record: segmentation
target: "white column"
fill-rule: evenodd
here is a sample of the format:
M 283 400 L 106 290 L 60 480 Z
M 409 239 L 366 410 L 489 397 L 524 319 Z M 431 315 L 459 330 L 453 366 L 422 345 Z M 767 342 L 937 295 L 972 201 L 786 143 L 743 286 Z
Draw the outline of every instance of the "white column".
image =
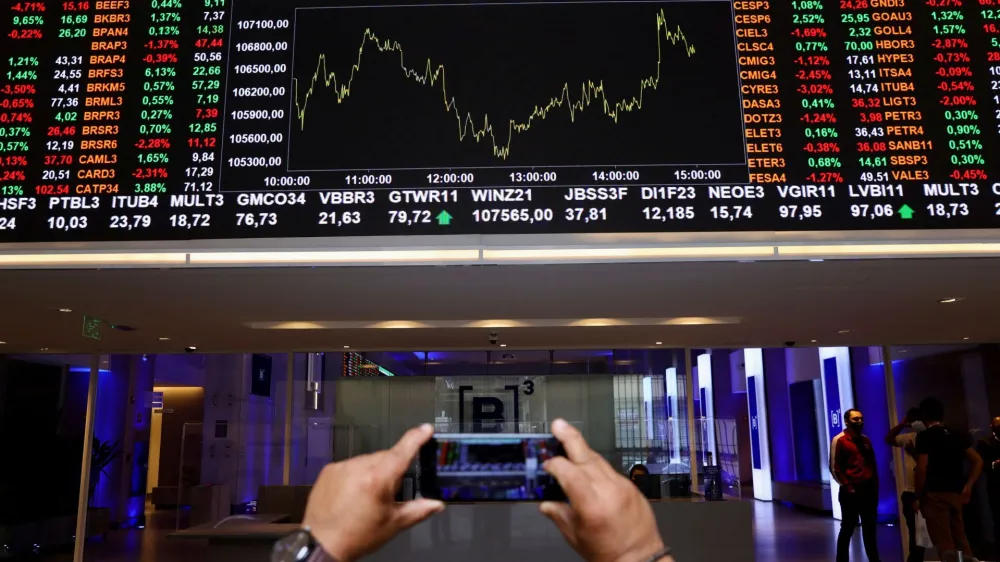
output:
M 283 471 L 282 484 L 286 486 L 290 485 L 291 468 L 292 460 L 292 436 L 293 414 L 294 376 L 294 353 L 289 352 L 287 356 L 286 377 L 285 413 L 284 426 Z
M 698 449 L 697 430 L 695 423 L 694 400 L 694 368 L 692 357 L 691 348 L 686 348 L 684 354 L 686 374 L 685 381 L 687 413 L 687 430 L 689 445 L 689 463 L 690 467 L 692 491 L 697 490 L 699 481 L 698 476 L 698 470 L 699 464 L 697 450 Z
M 703 435 L 703 445 L 706 455 L 703 463 L 714 465 L 719 465 L 716 438 L 716 433 L 714 415 L 714 394 L 713 390 L 711 357 L 710 353 L 701 353 L 697 359 L 698 387 L 701 394 L 700 400 L 703 416 L 701 423 Z
M 742 350 L 746 382 L 750 426 L 751 446 L 751 457 L 754 493 L 754 499 L 769 501 L 773 500 L 772 485 L 772 477 L 770 463 L 767 415 L 762 348 L 749 348 Z
M 854 407 L 854 400 L 849 348 L 845 347 L 824 347 L 819 349 L 820 369 L 824 405 L 826 438 L 825 446 L 829 448 L 832 443 L 833 438 L 843 430 L 843 413 Z M 829 473 L 829 464 L 822 468 L 829 478 L 834 518 L 839 521 L 842 517 L 839 499 L 839 483 Z
M 680 418 L 678 417 L 679 407 L 679 387 L 676 367 L 671 367 L 665 370 L 667 392 L 666 401 L 669 409 L 668 416 L 669 443 L 668 447 L 669 461 L 670 464 L 680 463 Z
M 894 382 L 893 367 L 891 359 L 891 350 L 887 345 L 879 348 L 869 348 L 869 364 L 875 364 L 872 350 L 878 350 L 877 357 L 883 366 L 886 389 L 889 426 L 894 427 L 899 423 Z M 904 486 L 904 472 L 905 462 L 904 457 L 907 453 L 902 448 L 892 447 L 891 452 L 897 502 L 897 511 L 900 521 L 904 522 L 901 497 Z M 906 559 L 909 555 L 909 530 L 906 524 L 900 524 L 903 556 Z
M 86 528 L 93 441 L 94 437 L 94 423 L 96 411 L 97 390 L 101 356 L 98 352 L 91 355 L 85 426 L 83 445 L 81 470 L 74 549 L 74 562 L 83 562 L 83 554 L 86 537 Z

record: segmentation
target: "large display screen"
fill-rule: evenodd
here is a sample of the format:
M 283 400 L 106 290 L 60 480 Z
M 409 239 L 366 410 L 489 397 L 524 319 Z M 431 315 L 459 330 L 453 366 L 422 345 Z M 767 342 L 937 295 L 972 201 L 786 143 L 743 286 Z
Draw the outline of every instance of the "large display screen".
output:
M 467 433 L 438 435 L 422 447 L 420 454 L 421 494 L 425 497 L 440 499 L 447 502 L 478 501 L 510 501 L 565 500 L 562 489 L 553 476 L 546 472 L 544 463 L 555 456 L 565 456 L 562 445 L 550 434 L 498 434 L 490 435 Z
M 990 228 L 1000 223 L 1000 0 L 739 0 L 353 3 L 312 0 L 11 0 L 0 8 L 0 242 L 133 240 L 429 234 Z

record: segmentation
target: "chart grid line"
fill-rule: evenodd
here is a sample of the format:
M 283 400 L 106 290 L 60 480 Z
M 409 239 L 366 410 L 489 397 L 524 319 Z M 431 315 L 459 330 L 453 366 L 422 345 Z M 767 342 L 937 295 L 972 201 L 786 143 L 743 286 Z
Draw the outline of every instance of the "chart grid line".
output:
M 641 4 L 660 5 L 667 3 L 690 3 L 691 0 L 627 0 L 623 2 L 613 2 L 606 0 L 571 0 L 566 2 L 550 1 L 527 2 L 449 3 L 421 4 L 330 6 L 295 7 L 293 19 L 291 75 L 289 81 L 289 121 L 285 171 L 291 173 L 395 172 L 401 171 L 488 170 L 518 169 L 522 170 L 553 169 L 578 169 L 601 168 L 612 169 L 661 167 L 680 168 L 692 168 L 734 166 L 746 167 L 749 161 L 745 132 L 746 126 L 743 122 L 743 97 L 740 91 L 741 81 L 738 75 L 734 78 L 739 119 L 740 143 L 743 160 L 738 162 L 717 162 L 707 163 L 673 162 L 614 164 L 561 164 L 553 165 L 531 164 L 452 166 L 394 167 L 297 167 L 292 165 L 293 135 L 292 114 L 296 112 L 298 92 L 297 85 L 297 68 L 299 44 L 299 12 L 303 10 L 390 8 L 421 8 L 444 7 L 449 8 L 465 6 L 502 7 L 533 5 L 561 6 L 566 5 L 600 5 Z M 734 12 L 730 4 L 730 12 L 734 58 L 739 56 L 736 40 Z M 711 3 L 729 0 L 693 0 L 695 2 Z M 512 132 L 508 139 L 514 138 Z

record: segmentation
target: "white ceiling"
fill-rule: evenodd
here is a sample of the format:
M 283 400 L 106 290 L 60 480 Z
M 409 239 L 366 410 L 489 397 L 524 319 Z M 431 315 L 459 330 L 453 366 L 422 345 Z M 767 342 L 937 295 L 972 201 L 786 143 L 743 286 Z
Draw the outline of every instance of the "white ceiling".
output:
M 355 349 L 412 350 L 489 348 L 487 328 L 270 330 L 249 328 L 251 323 L 326 322 L 355 327 L 381 321 L 422 321 L 430 325 L 493 319 L 547 319 L 545 327 L 496 329 L 507 348 L 623 348 L 656 346 L 725 347 L 781 345 L 784 341 L 830 345 L 1000 342 L 999 258 L 897 260 L 668 263 L 408 267 L 63 270 L 0 270 L 0 295 L 4 295 L 0 318 L 0 352 L 143 352 L 169 352 L 194 344 L 200 352 L 341 350 L 345 344 Z M 739 323 L 685 326 L 559 327 L 579 319 L 626 318 L 644 324 L 675 317 L 729 317 Z M 83 313 L 136 328 L 132 333 L 105 328 L 100 342 L 81 337 Z M 945 306 L 936 301 L 951 295 L 965 299 Z

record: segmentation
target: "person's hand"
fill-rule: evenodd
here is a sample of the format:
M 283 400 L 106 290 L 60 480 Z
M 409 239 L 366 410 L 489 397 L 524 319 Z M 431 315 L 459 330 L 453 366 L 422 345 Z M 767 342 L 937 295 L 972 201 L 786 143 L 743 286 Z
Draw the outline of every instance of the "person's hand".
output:
M 563 445 L 568 457 L 558 457 L 548 460 L 544 468 L 558 480 L 570 503 L 554 502 L 543 502 L 540 507 L 542 513 L 553 521 L 571 546 L 588 562 L 639 562 L 659 552 L 664 546 L 650 505 L 632 482 L 617 472 L 598 454 L 589 447 L 579 432 L 564 420 L 558 419 L 552 423 L 552 433 Z
M 325 466 L 310 493 L 303 523 L 326 552 L 339 562 L 351 562 L 374 551 L 398 533 L 443 510 L 444 504 L 440 501 L 421 499 L 396 504 L 395 497 L 405 473 L 420 448 L 433 435 L 433 428 L 426 424 L 408 431 L 392 449 L 358 457 Z
M 971 502 L 972 485 L 966 484 L 963 488 L 961 495 L 962 500 L 963 504 L 967 504 Z

